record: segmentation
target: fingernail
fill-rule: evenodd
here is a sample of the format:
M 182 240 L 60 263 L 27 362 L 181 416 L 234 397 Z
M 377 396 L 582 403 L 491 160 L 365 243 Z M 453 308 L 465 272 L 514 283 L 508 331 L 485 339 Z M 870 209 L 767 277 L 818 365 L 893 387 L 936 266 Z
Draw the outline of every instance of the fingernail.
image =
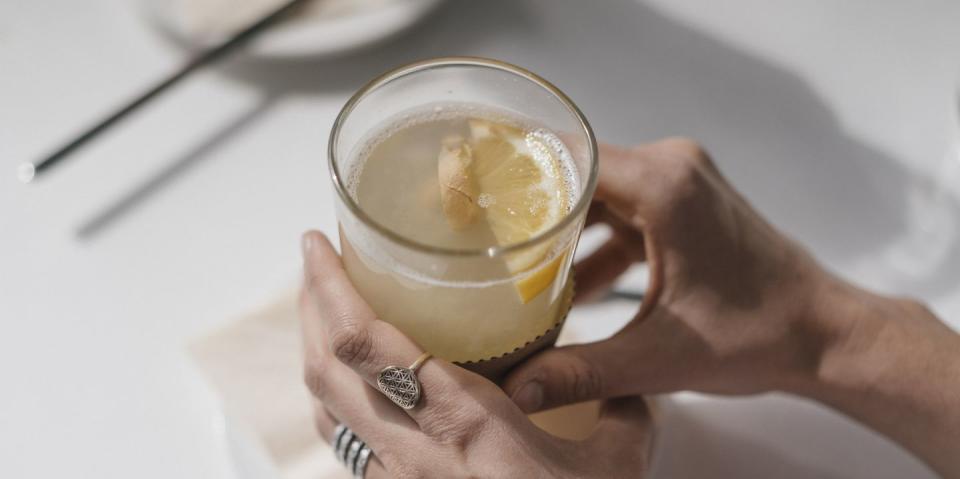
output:
M 512 397 L 514 401 L 523 412 L 528 413 L 538 411 L 543 402 L 543 389 L 542 385 L 535 381 L 531 381 L 520 388 Z
M 308 232 L 303 235 L 301 239 L 302 252 L 305 255 L 310 252 L 314 245 L 316 240 L 312 234 Z

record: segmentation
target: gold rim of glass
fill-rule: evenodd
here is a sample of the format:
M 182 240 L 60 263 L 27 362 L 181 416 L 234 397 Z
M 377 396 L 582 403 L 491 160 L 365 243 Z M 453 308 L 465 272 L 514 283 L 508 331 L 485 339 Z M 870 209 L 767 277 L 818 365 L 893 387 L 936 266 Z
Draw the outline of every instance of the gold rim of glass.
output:
M 392 241 L 411 249 L 427 253 L 452 256 L 475 256 L 496 257 L 531 247 L 559 233 L 578 217 L 589 205 L 596 187 L 598 172 L 598 149 L 593 130 L 580 110 L 566 94 L 545 79 L 523 68 L 501 61 L 478 57 L 442 57 L 412 63 L 391 70 L 368 82 L 349 99 L 336 118 L 328 141 L 328 163 L 331 177 L 338 195 L 350 211 L 365 224 Z M 590 167 L 586 185 L 573 208 L 556 224 L 525 241 L 508 245 L 474 249 L 445 248 L 418 242 L 397 233 L 372 219 L 352 198 L 342 180 L 342 175 L 337 165 L 335 150 L 342 126 L 353 110 L 369 93 L 401 77 L 424 71 L 453 66 L 472 66 L 490 68 L 516 75 L 538 85 L 558 99 L 578 121 L 589 143 Z

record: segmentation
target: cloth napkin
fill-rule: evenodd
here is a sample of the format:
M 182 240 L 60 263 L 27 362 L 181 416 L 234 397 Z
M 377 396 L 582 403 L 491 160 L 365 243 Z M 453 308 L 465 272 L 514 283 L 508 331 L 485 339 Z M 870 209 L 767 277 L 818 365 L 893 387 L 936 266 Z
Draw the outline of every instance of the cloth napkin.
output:
M 266 307 L 231 322 L 225 327 L 191 343 L 188 350 L 202 372 L 218 393 L 228 421 L 240 421 L 239 430 L 251 431 L 254 440 L 265 450 L 279 477 L 284 479 L 349 478 L 345 468 L 336 460 L 330 447 L 322 440 L 314 427 L 310 397 L 303 383 L 301 343 L 297 312 L 296 292 L 291 292 Z

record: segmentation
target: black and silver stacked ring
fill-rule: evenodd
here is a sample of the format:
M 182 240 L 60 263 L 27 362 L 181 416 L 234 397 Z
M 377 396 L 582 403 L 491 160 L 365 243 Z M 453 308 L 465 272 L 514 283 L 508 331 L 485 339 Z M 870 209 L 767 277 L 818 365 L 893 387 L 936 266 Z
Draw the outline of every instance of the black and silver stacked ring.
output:
M 337 458 L 353 475 L 357 479 L 363 479 L 372 453 L 371 449 L 355 434 L 347 427 L 340 423 L 335 429 L 331 444 Z

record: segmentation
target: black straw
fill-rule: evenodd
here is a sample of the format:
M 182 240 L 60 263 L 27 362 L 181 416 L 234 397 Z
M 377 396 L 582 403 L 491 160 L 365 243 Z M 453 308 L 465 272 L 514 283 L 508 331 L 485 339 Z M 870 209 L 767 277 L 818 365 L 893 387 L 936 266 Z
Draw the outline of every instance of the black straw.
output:
M 21 181 L 27 182 L 48 170 L 85 144 L 129 114 L 165 91 L 196 70 L 219 59 L 263 31 L 296 7 L 309 0 L 291 0 L 246 28 L 240 31 L 223 43 L 196 56 L 178 71 L 161 81 L 155 86 L 48 156 L 38 162 L 20 165 L 19 174 Z

